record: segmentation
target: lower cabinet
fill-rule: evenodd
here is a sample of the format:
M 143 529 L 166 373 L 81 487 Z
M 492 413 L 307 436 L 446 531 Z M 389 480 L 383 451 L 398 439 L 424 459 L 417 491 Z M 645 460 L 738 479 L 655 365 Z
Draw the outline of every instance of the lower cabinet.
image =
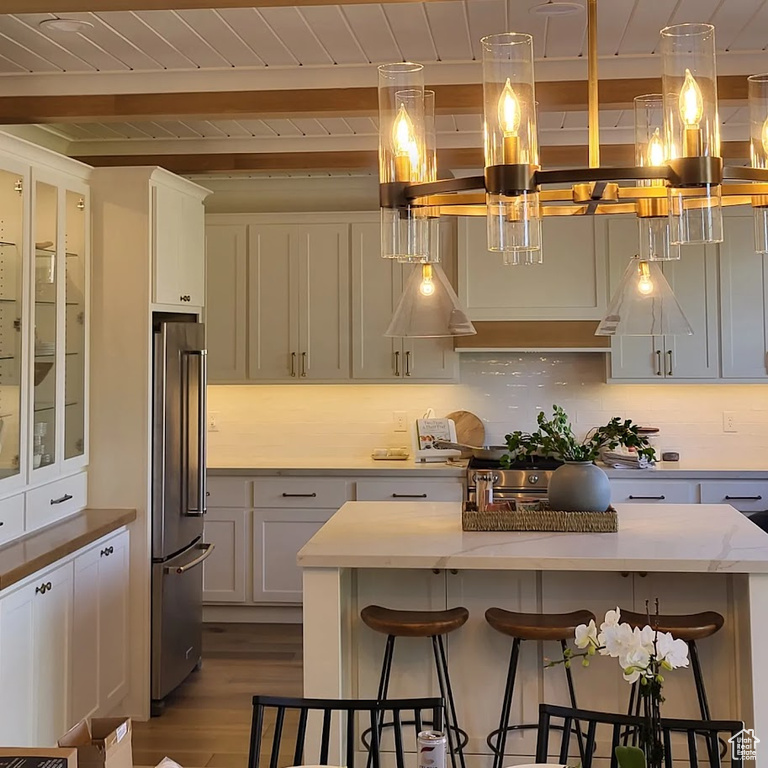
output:
M 297 553 L 334 513 L 337 509 L 256 509 L 253 513 L 253 603 L 302 603 L 302 570 L 296 563 Z
M 128 568 L 129 534 L 125 532 L 104 539 L 51 568 L 40 572 L 0 595 L 0 709 L 0 746 L 53 746 L 61 735 L 83 717 L 108 714 L 128 694 Z
M 242 603 L 246 601 L 248 542 L 248 526 L 249 510 L 237 508 L 208 508 L 206 514 L 204 526 L 204 540 L 214 545 L 214 550 L 210 557 L 203 563 L 203 601 L 218 603 Z

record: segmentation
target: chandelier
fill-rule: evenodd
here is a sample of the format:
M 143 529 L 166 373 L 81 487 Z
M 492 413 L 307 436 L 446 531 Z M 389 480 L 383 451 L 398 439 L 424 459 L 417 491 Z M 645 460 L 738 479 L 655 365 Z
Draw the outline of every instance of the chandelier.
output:
M 541 262 L 541 220 L 550 216 L 625 214 L 636 216 L 640 225 L 636 269 L 640 280 L 647 279 L 649 262 L 680 258 L 680 246 L 723 242 L 723 206 L 752 205 L 755 223 L 755 251 L 768 254 L 768 74 L 748 77 L 751 161 L 750 166 L 724 166 L 721 158 L 714 27 L 708 24 L 679 24 L 661 29 L 662 94 L 638 96 L 635 100 L 635 166 L 606 168 L 600 165 L 597 60 L 597 0 L 587 0 L 589 149 L 589 164 L 587 168 L 541 169 L 539 159 L 532 36 L 511 31 L 482 38 L 485 174 L 438 180 L 434 120 L 434 93 L 424 89 L 423 66 L 409 62 L 379 66 L 379 151 L 383 257 L 423 264 L 424 280 L 432 279 L 439 266 L 438 220 L 443 215 L 486 216 L 488 251 L 501 253 L 505 264 L 535 264 Z M 471 323 L 464 323 L 462 332 L 472 333 Z

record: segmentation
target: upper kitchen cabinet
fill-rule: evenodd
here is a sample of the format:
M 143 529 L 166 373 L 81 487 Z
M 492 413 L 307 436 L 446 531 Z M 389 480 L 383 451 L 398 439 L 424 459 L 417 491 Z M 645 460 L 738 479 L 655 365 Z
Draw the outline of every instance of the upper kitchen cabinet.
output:
M 662 270 L 694 332 L 691 336 L 617 336 L 612 338 L 610 369 L 611 378 L 619 380 L 697 380 L 716 379 L 719 375 L 718 290 L 717 253 L 715 247 L 695 246 L 684 246 L 680 261 L 663 262 Z M 638 226 L 635 218 L 612 218 L 607 219 L 610 284 L 611 292 L 615 291 L 631 258 L 638 253 Z
M 726 379 L 768 379 L 768 256 L 754 252 L 754 237 L 752 211 L 748 210 L 743 212 L 727 212 L 724 223 L 724 241 L 720 248 L 720 277 L 722 356 L 722 376 Z
M 452 380 L 457 378 L 457 356 L 453 348 L 453 338 L 405 339 L 384 337 L 411 271 L 419 267 L 381 258 L 381 242 L 380 225 L 378 218 L 374 221 L 352 224 L 352 366 L 354 379 L 384 381 L 400 380 L 406 382 Z M 455 283 L 455 224 L 450 221 L 441 222 L 441 264 L 451 280 Z
M 605 223 L 592 216 L 569 217 L 544 219 L 542 226 L 542 265 L 505 267 L 501 254 L 487 251 L 486 217 L 465 218 L 459 222 L 459 295 L 472 320 L 600 320 L 606 308 L 606 271 Z
M 151 177 L 152 254 L 153 268 L 153 303 L 161 305 L 203 307 L 205 298 L 205 223 L 203 202 L 209 191 L 170 173 L 155 168 Z

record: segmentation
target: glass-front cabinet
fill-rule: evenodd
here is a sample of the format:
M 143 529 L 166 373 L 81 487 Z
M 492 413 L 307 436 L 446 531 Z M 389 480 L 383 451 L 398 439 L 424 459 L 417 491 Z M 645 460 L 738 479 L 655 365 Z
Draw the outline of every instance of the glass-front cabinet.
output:
M 4 163 L 0 168 L 0 489 L 11 490 L 24 484 L 26 480 L 21 458 L 26 444 L 26 363 L 23 344 L 22 321 L 26 308 L 24 271 L 27 222 L 25 200 L 25 189 L 28 182 L 28 170 L 22 166 L 16 168 Z

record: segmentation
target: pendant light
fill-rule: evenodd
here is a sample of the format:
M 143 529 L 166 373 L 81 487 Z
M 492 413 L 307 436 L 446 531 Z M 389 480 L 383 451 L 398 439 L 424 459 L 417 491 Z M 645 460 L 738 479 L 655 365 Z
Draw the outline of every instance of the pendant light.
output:
M 439 263 L 425 263 L 413 267 L 391 322 L 384 335 L 388 337 L 401 337 L 432 338 L 471 335 L 475 334 L 476 330 L 461 306 L 459 300 L 446 275 Z
M 599 325 L 595 335 L 606 336 L 615 336 L 693 335 L 693 331 L 657 261 L 648 261 L 635 256 L 630 261 L 605 316 Z
M 750 118 L 750 144 L 751 166 L 755 168 L 764 169 L 768 168 L 768 74 L 761 74 L 748 77 L 748 91 Z M 751 204 L 753 209 L 755 250 L 758 253 L 768 253 L 768 195 L 754 195 Z

